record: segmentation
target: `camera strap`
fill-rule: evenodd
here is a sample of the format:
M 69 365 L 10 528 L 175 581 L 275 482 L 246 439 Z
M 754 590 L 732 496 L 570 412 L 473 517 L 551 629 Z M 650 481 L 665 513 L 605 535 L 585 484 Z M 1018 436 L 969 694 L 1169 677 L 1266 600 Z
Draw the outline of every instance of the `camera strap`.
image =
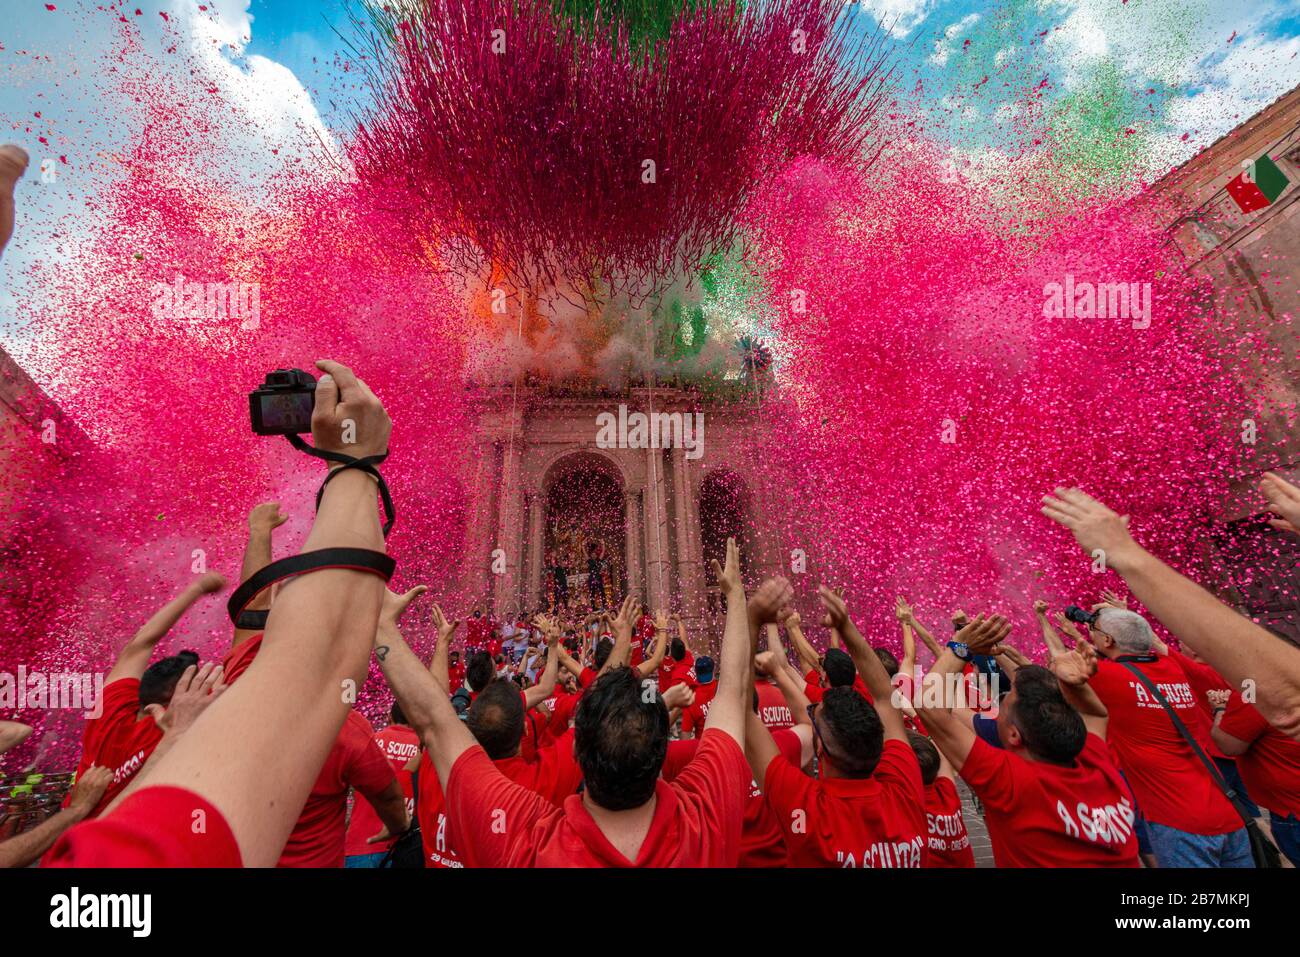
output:
M 258 613 L 243 611 L 257 594 L 276 583 L 309 572 L 326 569 L 341 569 L 369 572 L 389 581 L 395 569 L 395 560 L 384 553 L 367 549 L 347 547 L 335 547 L 306 552 L 275 561 L 255 572 L 236 589 L 228 601 L 227 608 L 232 622 L 238 627 L 248 627 L 240 621 L 251 621 L 247 616 Z
M 361 458 L 357 458 L 336 452 L 320 449 L 308 444 L 299 435 L 291 434 L 286 437 L 294 448 L 305 453 L 330 462 L 339 463 L 342 467 L 331 471 L 319 489 L 316 498 L 316 507 L 318 511 L 326 487 L 332 479 L 345 470 L 356 469 L 372 476 L 377 480 L 381 500 L 387 519 L 382 528 L 383 537 L 387 538 L 395 522 L 395 507 L 388 487 L 384 479 L 375 466 L 383 462 L 387 456 L 387 452 Z

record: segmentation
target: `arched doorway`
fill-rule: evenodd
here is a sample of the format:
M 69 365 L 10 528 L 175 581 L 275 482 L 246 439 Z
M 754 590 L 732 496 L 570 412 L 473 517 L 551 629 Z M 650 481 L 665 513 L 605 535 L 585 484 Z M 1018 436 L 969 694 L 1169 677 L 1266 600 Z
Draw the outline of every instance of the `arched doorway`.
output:
M 549 470 L 544 488 L 545 504 L 543 547 L 543 604 L 550 606 L 551 597 L 550 570 L 557 564 L 564 569 L 568 582 L 570 609 L 616 606 L 626 591 L 625 543 L 626 537 L 623 487 L 619 471 L 607 458 L 589 453 L 575 453 L 558 461 Z M 601 587 L 593 592 L 593 584 Z
M 699 500 L 699 519 L 704 568 L 709 569 L 711 560 L 717 560 L 720 566 L 725 563 L 727 538 L 736 538 L 740 553 L 742 572 L 751 572 L 753 533 L 750 493 L 743 480 L 733 472 L 720 468 L 710 473 L 701 484 Z M 718 614 L 721 610 L 718 586 L 709 575 L 708 602 L 710 613 Z

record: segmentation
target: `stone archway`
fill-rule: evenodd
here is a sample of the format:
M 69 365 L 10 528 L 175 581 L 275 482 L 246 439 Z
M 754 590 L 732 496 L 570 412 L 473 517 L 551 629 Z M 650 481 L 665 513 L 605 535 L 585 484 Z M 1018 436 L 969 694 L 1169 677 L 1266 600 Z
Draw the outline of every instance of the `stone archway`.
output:
M 540 604 L 550 605 L 550 568 L 557 562 L 565 569 L 571 608 L 592 604 L 602 607 L 616 605 L 628 587 L 625 502 L 623 476 L 615 462 L 595 452 L 577 451 L 562 456 L 548 467 L 539 488 L 539 501 L 542 511 Z M 593 585 L 604 586 L 593 592 Z
M 756 553 L 756 537 L 752 519 L 752 496 L 746 483 L 736 472 L 720 468 L 712 471 L 701 482 L 698 499 L 700 538 L 704 568 L 710 568 L 710 560 L 717 560 L 721 565 L 725 562 L 727 538 L 735 536 L 740 552 L 742 569 L 753 569 L 752 560 Z M 708 604 L 711 615 L 720 612 L 717 584 L 711 582 L 708 588 Z

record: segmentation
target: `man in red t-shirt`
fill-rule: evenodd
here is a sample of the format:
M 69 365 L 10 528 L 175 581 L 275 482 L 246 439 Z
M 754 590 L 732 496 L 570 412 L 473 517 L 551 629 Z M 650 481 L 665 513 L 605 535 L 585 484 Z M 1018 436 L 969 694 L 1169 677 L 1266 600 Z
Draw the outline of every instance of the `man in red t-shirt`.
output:
M 1244 701 L 1240 693 L 1233 692 L 1226 705 L 1216 708 L 1212 735 L 1223 753 L 1236 757 L 1238 769 L 1250 793 L 1261 806 L 1269 810 L 1272 835 L 1279 848 L 1296 867 L 1300 867 L 1300 743 L 1269 724 L 1253 705 Z
M 701 656 L 695 660 L 696 683 L 694 689 L 694 701 L 682 712 L 681 727 L 682 734 L 693 737 L 697 734 L 702 734 L 707 715 L 717 689 L 714 671 L 714 662 L 710 656 Z
M 805 677 L 807 683 L 804 692 L 811 703 L 820 702 L 827 688 L 844 687 L 853 687 L 870 705 L 873 698 L 858 672 L 850 655 L 840 648 L 830 648 L 821 659 L 820 670 L 810 670 Z
M 960 701 L 941 701 L 929 686 L 963 673 L 965 662 L 949 646 L 926 674 L 926 687 L 912 699 L 934 743 L 982 801 L 995 860 L 999 867 L 1139 867 L 1138 848 L 1134 829 L 1136 813 L 1131 794 L 1105 749 L 1106 710 L 1088 686 L 1088 678 L 1097 666 L 1091 647 L 1053 656 L 1052 670 L 1032 665 L 1018 667 L 1012 675 L 1012 689 L 1000 702 L 996 722 L 998 747 L 984 740 L 951 709 L 965 707 L 964 692 Z M 977 616 L 958 632 L 954 643 L 971 654 L 995 654 L 1011 628 L 1005 618 Z
M 410 727 L 398 703 L 394 702 L 390 710 L 390 724 L 374 736 L 375 743 L 384 755 L 393 771 L 406 801 L 408 818 L 414 812 L 412 774 L 418 765 L 421 749 L 418 735 Z M 363 799 L 354 799 L 345 840 L 345 868 L 372 868 L 378 866 L 396 841 L 398 836 L 390 836 L 381 840 L 375 840 L 379 835 L 388 833 L 370 802 Z
M 1153 852 L 1161 867 L 1253 867 L 1248 835 L 1240 817 L 1155 696 L 1129 668 L 1136 669 L 1161 692 L 1203 749 L 1209 747 L 1209 728 L 1186 673 L 1175 659 L 1155 654 L 1156 640 L 1147 621 L 1134 612 L 1106 605 L 1091 630 L 1101 663 L 1089 683 L 1109 713 L 1108 740 L 1145 819 Z
M 964 820 L 962 804 L 955 783 L 955 775 L 951 766 L 928 737 L 917 732 L 909 731 L 908 737 L 921 769 L 921 777 L 925 795 L 925 808 L 928 832 L 929 866 L 936 868 L 975 868 L 975 858 Z
M 573 735 L 571 731 L 561 734 L 555 743 L 542 746 L 530 760 L 521 753 L 526 721 L 526 710 L 517 686 L 509 680 L 499 678 L 478 694 L 467 715 L 466 725 L 496 767 L 505 777 L 537 794 L 556 806 L 575 793 L 582 779 L 582 773 L 573 754 Z M 417 807 L 427 866 L 438 868 L 464 867 L 458 840 L 446 809 L 445 796 L 433 765 L 426 752 L 421 760 L 419 774 L 419 801 Z
M 842 637 L 849 651 L 845 654 L 872 694 L 872 703 L 852 688 L 852 678 L 825 691 L 820 702 L 808 706 L 818 761 L 818 778 L 810 778 L 784 758 L 757 714 L 749 715 L 746 757 L 784 834 L 791 867 L 921 867 L 927 863 L 928 853 L 923 790 L 919 764 L 907 740 L 901 714 L 892 705 L 888 674 L 849 616 L 843 598 L 823 585 L 818 592 L 831 624 Z M 775 673 L 778 681 L 784 680 L 783 671 Z
M 450 827 L 466 866 L 735 866 L 739 853 L 747 772 L 743 750 L 749 664 L 753 654 L 735 541 L 729 540 L 726 571 L 715 566 L 728 601 L 719 687 L 695 758 L 671 785 L 659 778 L 668 742 L 668 711 L 652 687 L 630 667 L 615 667 L 600 676 L 584 694 L 577 711 L 574 740 L 584 783 L 584 793 L 567 797 L 561 809 L 504 776 L 458 717 L 431 677 L 397 635 L 377 636 L 387 650 L 379 665 L 410 713 L 428 714 L 430 723 L 421 732 L 445 792 Z M 616 662 L 629 654 L 636 602 L 629 597 L 614 622 Z M 758 593 L 774 593 L 762 607 L 780 607 L 791 592 L 788 582 L 767 582 Z
M 77 769 L 78 777 L 94 765 L 114 772 L 112 782 L 86 818 L 93 819 L 112 803 L 144 765 L 162 738 L 157 719 L 170 702 L 178 681 L 187 668 L 198 663 L 198 655 L 189 650 L 148 664 L 156 646 L 192 605 L 205 595 L 217 592 L 226 584 L 221 575 L 206 574 L 185 588 L 180 594 L 151 617 L 120 651 L 108 675 L 95 709 L 95 716 L 88 719 L 84 730 L 82 754 Z M 62 804 L 67 808 L 71 795 Z

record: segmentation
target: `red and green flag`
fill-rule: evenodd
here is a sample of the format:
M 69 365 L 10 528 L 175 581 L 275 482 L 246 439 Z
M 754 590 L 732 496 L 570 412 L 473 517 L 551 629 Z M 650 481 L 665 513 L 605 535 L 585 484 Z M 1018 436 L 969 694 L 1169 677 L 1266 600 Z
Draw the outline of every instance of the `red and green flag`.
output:
M 1290 182 L 1269 155 L 1265 154 L 1256 160 L 1240 175 L 1228 183 L 1227 190 L 1244 214 L 1269 206 L 1278 198 Z

